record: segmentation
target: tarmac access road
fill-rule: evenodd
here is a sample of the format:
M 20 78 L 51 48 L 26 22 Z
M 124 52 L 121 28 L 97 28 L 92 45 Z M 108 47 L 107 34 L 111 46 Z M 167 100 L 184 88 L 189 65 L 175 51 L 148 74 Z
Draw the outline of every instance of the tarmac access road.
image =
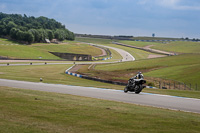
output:
M 167 109 L 174 110 L 197 113 L 200 113 L 200 99 L 188 98 L 172 96 L 155 94 L 147 93 L 142 93 L 138 94 L 132 93 L 125 93 L 121 90 L 116 90 L 99 88 L 87 87 L 76 86 L 62 85 L 56 84 L 38 83 L 34 82 L 18 81 L 14 80 L 0 79 L 0 86 L 5 86 L 17 88 L 34 90 L 41 91 L 51 92 L 67 94 L 75 95 L 94 98 L 121 102 L 128 103 L 150 106 Z

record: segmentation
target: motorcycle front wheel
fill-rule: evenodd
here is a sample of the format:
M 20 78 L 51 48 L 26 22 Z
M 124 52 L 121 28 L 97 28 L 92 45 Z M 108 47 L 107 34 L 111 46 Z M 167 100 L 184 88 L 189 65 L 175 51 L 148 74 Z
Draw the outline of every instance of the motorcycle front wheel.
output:
M 135 93 L 138 94 L 142 91 L 143 88 L 142 85 L 137 85 L 136 88 Z
M 124 88 L 124 92 L 127 93 L 128 91 L 128 87 L 127 86 Z

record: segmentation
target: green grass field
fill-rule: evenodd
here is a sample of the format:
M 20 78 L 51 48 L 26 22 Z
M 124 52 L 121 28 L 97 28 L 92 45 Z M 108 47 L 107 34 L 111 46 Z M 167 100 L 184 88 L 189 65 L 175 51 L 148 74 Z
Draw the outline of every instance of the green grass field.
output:
M 133 37 L 133 39 L 138 40 L 181 40 L 181 38 L 173 38 L 159 37 Z
M 130 41 L 118 41 L 121 43 L 130 45 L 139 47 L 143 47 L 152 45 L 152 47 L 150 48 L 161 50 L 170 52 L 183 53 L 200 53 L 200 42 L 185 42 L 181 41 L 173 42 L 164 43 L 152 42 L 146 42 Z
M 198 54 L 183 54 L 185 55 L 172 56 L 168 56 L 168 57 L 152 59 L 144 60 L 140 60 L 132 62 L 125 62 L 114 64 L 105 64 L 99 65 L 95 68 L 98 70 L 118 71 L 123 70 L 132 70 L 136 69 L 137 70 L 139 68 L 144 69 L 155 68 L 164 67 L 177 66 L 188 65 L 199 64 L 200 62 L 199 57 L 200 59 L 200 55 Z M 111 66 L 113 67 L 110 67 Z
M 130 45 L 139 47 L 143 47 L 152 45 L 152 47 L 150 48 L 161 50 L 170 52 L 183 53 L 200 53 L 200 42 L 185 42 L 181 41 L 171 42 L 164 43 L 158 42 L 148 42 L 132 41 L 123 41 L 107 39 L 90 38 L 76 38 L 77 41 L 88 42 L 100 44 L 112 45 L 112 41 L 116 41 L 121 43 Z M 140 52 L 142 52 L 141 50 Z
M 121 76 L 126 80 L 128 80 L 128 77 L 124 75 L 129 75 L 129 79 L 131 75 L 131 73 L 135 73 L 138 71 L 142 71 L 146 77 L 152 77 L 166 79 L 170 79 L 186 83 L 186 84 L 190 84 L 190 83 L 194 85 L 196 84 L 200 84 L 199 80 L 200 78 L 200 59 L 200 55 L 198 54 L 184 54 L 186 55 L 173 56 L 162 58 L 153 59 L 145 60 L 141 60 L 133 62 L 127 62 L 115 64 L 106 64 L 98 65 L 94 68 L 98 71 L 98 70 L 107 72 L 107 76 L 110 72 L 113 75 L 118 75 L 122 74 L 125 76 Z
M 113 40 L 109 39 L 105 39 L 95 38 L 85 38 L 77 37 L 76 36 L 75 41 L 84 42 L 92 43 L 101 44 L 111 44 Z
M 0 45 L 13 44 L 20 44 L 20 43 L 6 39 L 2 38 L 0 38 Z
M 33 47 L 22 45 L 0 45 L 0 55 L 6 57 L 12 58 L 25 59 L 40 59 L 40 57 L 42 57 L 41 59 L 57 59 L 59 60 L 60 58 L 49 53 L 47 52 L 49 51 L 44 51 Z
M 4 133 L 8 132 L 13 133 L 11 132 L 20 133 L 24 132 L 39 133 L 53 133 L 57 132 L 62 133 L 75 133 L 79 132 L 84 133 L 98 133 L 102 132 L 107 133 L 120 133 L 124 132 L 129 133 L 156 133 L 160 132 L 165 133 L 198 133 L 200 130 L 200 115 L 196 114 L 155 108 L 122 103 L 83 97 L 70 95 L 28 90 L 4 87 L 0 87 L 0 132 Z
M 68 41 L 64 42 L 67 44 L 50 44 L 40 43 L 29 45 L 12 45 L 13 43 L 16 44 L 15 42 L 10 41 L 6 39 L 2 39 L 1 37 L 0 42 L 0 56 L 8 57 L 10 58 L 29 59 L 57 59 L 59 60 L 60 58 L 49 53 L 49 51 L 52 52 L 74 53 L 77 54 L 89 54 L 93 56 L 97 56 L 101 54 L 102 52 L 99 48 L 93 47 L 89 45 L 85 44 L 78 43 L 76 42 Z
M 157 49 L 171 52 L 184 53 L 196 53 L 200 54 L 200 42 L 170 42 L 169 44 L 165 44 L 153 46 L 152 48 L 153 48 Z
M 68 53 L 86 54 L 89 54 L 93 56 L 97 56 L 103 53 L 102 52 L 101 50 L 97 48 L 86 44 L 78 43 L 70 43 L 68 44 L 45 44 L 47 45 L 41 44 L 34 44 L 29 47 L 31 47 L 36 48 L 40 50 L 47 51 L 55 52 Z
M 148 42 L 134 41 L 116 41 L 123 44 L 125 44 L 139 47 L 143 47 L 151 45 L 157 45 L 162 43 L 154 42 Z
M 75 77 L 70 75 L 65 74 L 65 70 L 66 70 L 73 65 L 47 65 L 33 66 L 29 65 L 31 66 L 1 66 L 0 69 L 0 78 L 9 79 L 21 80 L 26 81 L 39 82 L 39 78 L 43 78 L 43 82 L 46 83 L 64 84 L 69 85 L 86 86 L 90 87 L 109 88 L 119 88 L 119 86 L 115 85 L 92 81 L 80 78 Z

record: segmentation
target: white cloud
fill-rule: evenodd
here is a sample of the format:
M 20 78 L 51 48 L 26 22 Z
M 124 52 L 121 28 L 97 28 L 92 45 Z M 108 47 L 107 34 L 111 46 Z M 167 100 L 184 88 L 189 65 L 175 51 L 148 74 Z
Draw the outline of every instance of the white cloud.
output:
M 181 10 L 200 10 L 200 6 L 178 6 L 174 7 L 174 9 Z
M 156 5 L 163 7 L 172 9 L 177 10 L 200 10 L 200 2 L 194 1 L 196 0 L 188 2 L 187 0 L 139 0 L 136 2 L 140 5 L 149 5 L 147 6 L 151 5 L 155 6 Z
M 158 4 L 164 7 L 170 8 L 176 10 L 200 10 L 200 5 L 195 5 L 197 6 L 191 5 L 186 5 L 184 4 L 184 0 L 156 0 L 157 4 Z M 192 4 L 192 1 L 191 2 Z
M 181 0 L 156 0 L 160 5 L 165 6 L 172 6 L 172 7 L 177 5 L 180 1 Z

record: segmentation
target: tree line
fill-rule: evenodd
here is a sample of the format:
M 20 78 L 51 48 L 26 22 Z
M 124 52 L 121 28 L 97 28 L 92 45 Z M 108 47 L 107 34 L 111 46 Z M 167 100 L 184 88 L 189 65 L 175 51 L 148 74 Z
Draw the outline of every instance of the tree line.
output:
M 23 16 L 19 14 L 7 14 L 0 12 L 0 36 L 5 36 L 15 40 L 22 41 L 30 43 L 37 42 L 44 42 L 46 38 L 47 39 L 51 40 L 54 39 L 54 38 L 60 40 L 58 41 L 62 41 L 66 39 L 69 40 L 73 40 L 76 38 L 75 37 L 74 33 L 65 28 L 65 26 L 53 19 L 50 19 L 46 17 L 41 16 L 36 18 L 32 16 L 28 17 L 24 14 Z

